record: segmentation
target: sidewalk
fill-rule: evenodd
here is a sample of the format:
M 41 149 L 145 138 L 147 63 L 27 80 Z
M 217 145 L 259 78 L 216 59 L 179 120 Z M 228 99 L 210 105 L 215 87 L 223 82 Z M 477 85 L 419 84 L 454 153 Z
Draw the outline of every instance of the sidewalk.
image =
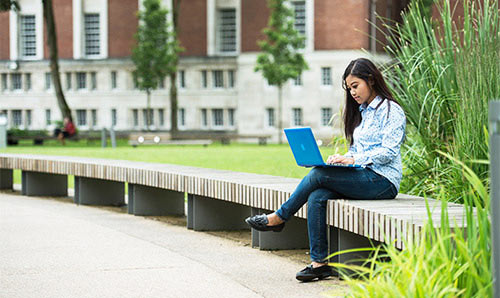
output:
M 22 196 L 17 193 L 5 192 L 0 194 L 0 297 L 306 297 L 324 297 L 326 293 L 341 294 L 345 289 L 337 279 L 332 279 L 310 283 L 300 283 L 295 280 L 295 273 L 304 267 L 303 263 L 243 245 L 231 240 L 144 218 L 93 207 L 80 206 L 55 200 Z

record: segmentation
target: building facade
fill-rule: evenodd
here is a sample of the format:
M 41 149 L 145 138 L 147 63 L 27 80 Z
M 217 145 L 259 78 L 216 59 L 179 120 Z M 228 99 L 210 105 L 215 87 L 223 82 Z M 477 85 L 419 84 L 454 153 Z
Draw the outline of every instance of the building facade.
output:
M 277 122 L 278 92 L 276 87 L 268 85 L 262 75 L 254 71 L 259 48 L 256 41 L 265 38 L 261 31 L 267 24 L 270 13 L 265 0 L 182 0 L 179 13 L 179 38 L 185 50 L 181 55 L 178 77 L 179 96 L 178 125 L 181 130 L 213 131 L 217 130 L 232 131 L 242 135 L 277 135 Z M 135 88 L 132 75 L 134 67 L 130 57 L 138 22 L 135 14 L 141 7 L 141 0 L 53 0 L 56 24 L 62 86 L 79 130 L 97 130 L 103 127 L 129 131 L 144 129 L 146 120 L 146 94 Z M 380 24 L 375 14 L 396 22 L 407 1 L 389 0 L 290 0 L 289 4 L 294 12 L 296 29 L 306 37 L 304 55 L 310 67 L 301 76 L 288 82 L 284 88 L 283 127 L 311 126 L 318 137 L 328 138 L 339 130 L 329 122 L 333 115 L 339 112 L 344 100 L 344 91 L 341 85 L 341 76 L 350 60 L 363 56 L 385 59 L 380 53 L 385 42 L 384 35 L 366 20 Z M 51 79 L 41 0 L 20 0 L 21 11 L 0 13 L 0 111 L 8 114 L 9 128 L 52 130 L 54 121 L 61 119 Z M 152 129 L 170 130 L 169 82 L 167 77 L 152 94 L 151 115 L 154 123 Z M 171 0 L 163 0 L 164 6 L 171 8 Z

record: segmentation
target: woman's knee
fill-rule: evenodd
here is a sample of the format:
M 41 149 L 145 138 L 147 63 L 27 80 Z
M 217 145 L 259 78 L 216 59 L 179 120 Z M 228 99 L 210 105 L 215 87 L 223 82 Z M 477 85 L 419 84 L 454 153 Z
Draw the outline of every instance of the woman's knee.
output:
M 312 168 L 309 173 L 308 173 L 306 177 L 310 180 L 313 181 L 317 181 L 318 179 L 324 175 L 324 174 L 321 168 L 314 167 L 316 168 Z

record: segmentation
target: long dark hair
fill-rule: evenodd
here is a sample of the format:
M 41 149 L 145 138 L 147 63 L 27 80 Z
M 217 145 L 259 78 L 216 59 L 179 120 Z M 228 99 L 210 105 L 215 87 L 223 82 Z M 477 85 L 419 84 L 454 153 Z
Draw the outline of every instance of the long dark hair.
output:
M 390 110 L 390 101 L 392 101 L 399 105 L 399 103 L 395 100 L 384 79 L 382 74 L 374 64 L 373 62 L 365 58 L 360 58 L 350 62 L 345 71 L 343 77 L 343 87 L 346 92 L 346 101 L 343 115 L 345 136 L 352 146 L 353 142 L 353 135 L 354 129 L 361 123 L 361 113 L 359 110 L 359 104 L 354 99 L 348 89 L 346 82 L 346 78 L 350 75 L 355 76 L 365 81 L 367 85 L 371 87 L 374 92 L 382 98 L 381 103 L 376 107 L 377 109 L 384 100 L 388 100 L 389 106 L 388 114 Z

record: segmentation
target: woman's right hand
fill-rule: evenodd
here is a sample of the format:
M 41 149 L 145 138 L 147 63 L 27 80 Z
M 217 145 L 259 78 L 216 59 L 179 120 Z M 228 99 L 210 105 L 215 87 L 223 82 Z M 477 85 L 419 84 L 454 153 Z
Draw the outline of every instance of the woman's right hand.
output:
M 355 161 L 351 158 L 342 156 L 343 155 L 336 154 L 334 155 L 330 155 L 325 163 L 330 164 L 340 163 L 353 164 L 354 162 Z

